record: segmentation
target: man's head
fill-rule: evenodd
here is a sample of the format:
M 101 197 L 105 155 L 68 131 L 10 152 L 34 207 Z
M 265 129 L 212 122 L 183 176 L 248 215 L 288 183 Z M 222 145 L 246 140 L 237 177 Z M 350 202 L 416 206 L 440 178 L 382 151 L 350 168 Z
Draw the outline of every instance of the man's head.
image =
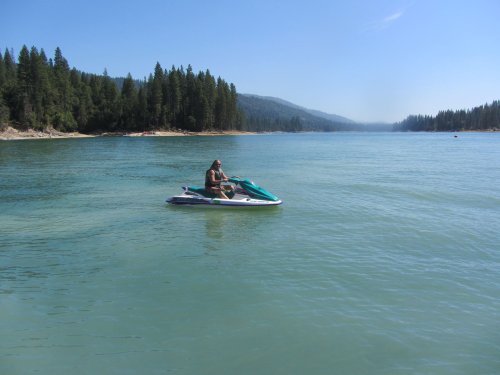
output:
M 222 164 L 220 160 L 215 160 L 212 164 L 211 168 L 214 169 L 220 169 Z

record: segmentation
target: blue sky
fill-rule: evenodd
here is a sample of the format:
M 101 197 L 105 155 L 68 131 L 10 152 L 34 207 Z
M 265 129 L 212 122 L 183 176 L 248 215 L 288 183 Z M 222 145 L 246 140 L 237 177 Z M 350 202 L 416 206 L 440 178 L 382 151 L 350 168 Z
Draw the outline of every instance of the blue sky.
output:
M 153 72 L 156 61 L 164 68 L 191 64 L 195 72 L 208 69 L 213 74 L 235 84 L 238 92 L 278 97 L 306 107 L 344 116 L 359 121 L 399 121 L 411 114 L 435 115 L 441 109 L 465 109 L 500 99 L 500 1 L 496 0 L 354 0 L 350 1 L 322 0 L 296 1 L 254 0 L 240 1 L 231 0 L 96 1 L 4 0 L 1 5 L 0 48 L 13 48 L 17 55 L 23 44 L 43 49 L 51 58 L 58 45 L 71 66 L 86 72 L 102 73 L 106 67 L 109 76 L 124 76 L 130 72 L 134 78 L 141 79 Z

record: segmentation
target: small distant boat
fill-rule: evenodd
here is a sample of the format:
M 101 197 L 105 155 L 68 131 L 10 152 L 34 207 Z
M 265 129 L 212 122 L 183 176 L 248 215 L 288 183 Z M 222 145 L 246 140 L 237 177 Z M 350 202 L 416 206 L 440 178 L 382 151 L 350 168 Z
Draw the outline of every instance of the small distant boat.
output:
M 237 177 L 231 177 L 228 181 L 234 185 L 231 190 L 225 193 L 231 199 L 223 199 L 218 197 L 214 194 L 206 191 L 204 187 L 190 186 L 183 186 L 183 193 L 179 195 L 173 196 L 167 199 L 166 202 L 173 205 L 195 205 L 221 207 L 252 207 L 275 206 L 282 204 L 282 201 L 276 196 L 248 179 L 244 179 Z

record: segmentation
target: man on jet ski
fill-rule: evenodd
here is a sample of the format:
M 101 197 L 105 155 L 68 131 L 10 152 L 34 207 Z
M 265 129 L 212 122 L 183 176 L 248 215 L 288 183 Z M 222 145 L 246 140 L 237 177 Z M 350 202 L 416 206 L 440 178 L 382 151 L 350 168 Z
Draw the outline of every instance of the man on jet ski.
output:
M 212 164 L 210 168 L 206 171 L 205 180 L 205 189 L 209 192 L 216 194 L 220 198 L 225 199 L 229 199 L 224 192 L 224 187 L 220 185 L 223 182 L 228 181 L 229 178 L 226 176 L 221 168 L 222 164 L 220 160 L 215 160 Z

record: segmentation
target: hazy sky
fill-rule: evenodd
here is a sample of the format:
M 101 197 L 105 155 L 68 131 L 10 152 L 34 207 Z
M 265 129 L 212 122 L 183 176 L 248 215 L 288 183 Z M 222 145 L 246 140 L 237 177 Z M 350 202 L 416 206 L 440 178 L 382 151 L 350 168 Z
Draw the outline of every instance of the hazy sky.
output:
M 400 121 L 410 114 L 436 114 L 441 109 L 465 109 L 500 99 L 500 0 L 341 0 L 276 1 L 270 0 L 185 0 L 131 1 L 3 0 L 0 6 L 0 48 L 13 48 L 17 56 L 23 44 L 44 49 L 48 57 L 53 57 L 55 48 L 59 46 L 71 66 L 83 71 L 100 74 L 106 68 L 110 76 L 125 76 L 130 72 L 134 78 L 141 79 L 153 72 L 157 61 L 165 68 L 192 65 L 195 72 L 208 69 L 213 74 L 235 84 L 238 92 L 278 97 L 306 107 L 344 116 L 359 121 Z

